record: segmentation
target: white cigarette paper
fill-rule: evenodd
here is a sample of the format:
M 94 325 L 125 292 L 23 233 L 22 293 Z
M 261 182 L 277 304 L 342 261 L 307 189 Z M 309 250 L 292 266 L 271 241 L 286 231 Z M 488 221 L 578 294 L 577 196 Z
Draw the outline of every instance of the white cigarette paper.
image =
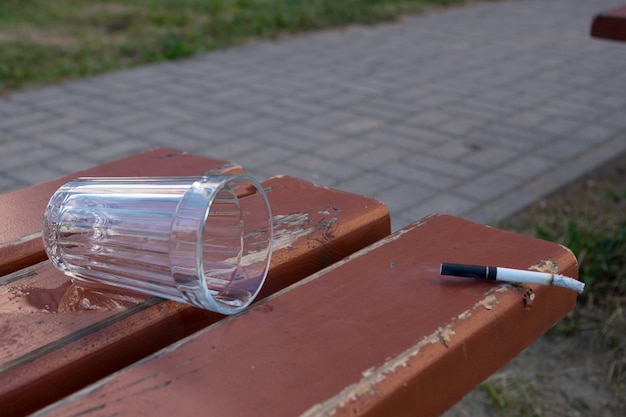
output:
M 584 290 L 585 284 L 573 278 L 562 275 L 542 272 L 499 267 L 468 265 L 461 264 L 441 263 L 441 275 L 447 275 L 472 278 L 511 282 L 533 284 L 551 286 L 557 286 L 575 291 L 581 294 Z

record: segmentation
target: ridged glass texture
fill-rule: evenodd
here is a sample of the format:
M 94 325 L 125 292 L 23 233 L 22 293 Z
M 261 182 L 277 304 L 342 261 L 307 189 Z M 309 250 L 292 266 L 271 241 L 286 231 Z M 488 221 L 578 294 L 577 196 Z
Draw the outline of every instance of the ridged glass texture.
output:
M 222 176 L 138 178 L 80 178 L 64 185 L 52 196 L 45 213 L 43 225 L 43 238 L 47 254 L 54 265 L 68 275 L 87 284 L 92 283 L 111 285 L 191 304 L 225 314 L 237 313 L 250 304 L 257 295 L 265 280 L 271 256 L 272 234 L 272 215 L 267 198 L 261 186 L 251 177 L 244 175 Z

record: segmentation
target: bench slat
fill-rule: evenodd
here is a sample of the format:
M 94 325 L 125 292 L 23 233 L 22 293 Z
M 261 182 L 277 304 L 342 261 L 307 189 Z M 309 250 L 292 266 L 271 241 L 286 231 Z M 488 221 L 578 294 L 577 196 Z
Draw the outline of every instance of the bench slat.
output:
M 483 226 L 450 216 L 436 215 L 426 218 L 320 272 L 268 298 L 246 312 L 221 321 L 41 411 L 37 416 L 80 416 L 139 415 L 161 416 L 182 415 L 241 416 L 378 416 L 439 415 L 492 372 L 501 367 L 573 308 L 577 294 L 560 288 L 531 286 L 522 287 L 438 275 L 440 262 L 472 263 L 524 268 L 557 265 L 561 273 L 577 277 L 577 263 L 571 252 L 556 244 Z M 534 301 L 528 296 L 534 290 Z

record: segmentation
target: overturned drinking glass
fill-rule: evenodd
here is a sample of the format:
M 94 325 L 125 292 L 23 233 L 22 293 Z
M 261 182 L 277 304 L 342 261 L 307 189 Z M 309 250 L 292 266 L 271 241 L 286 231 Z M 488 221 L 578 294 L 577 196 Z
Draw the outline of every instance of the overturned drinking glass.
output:
M 270 263 L 273 234 L 271 210 L 263 188 L 256 180 L 246 175 L 217 175 L 196 177 L 100 178 L 80 178 L 67 183 L 57 190 L 48 203 L 43 222 L 43 239 L 47 255 L 55 266 L 69 276 L 86 284 L 110 285 L 190 304 L 224 314 L 232 314 L 242 310 L 254 300 L 265 280 Z

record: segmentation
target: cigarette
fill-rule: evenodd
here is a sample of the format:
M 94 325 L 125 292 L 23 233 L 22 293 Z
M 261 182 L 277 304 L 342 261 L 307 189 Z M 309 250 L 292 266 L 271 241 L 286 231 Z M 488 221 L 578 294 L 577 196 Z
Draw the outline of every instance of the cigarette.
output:
M 585 284 L 573 278 L 562 275 L 542 272 L 489 266 L 482 266 L 448 263 L 441 263 L 440 275 L 464 277 L 491 280 L 550 286 L 557 286 L 575 291 L 580 294 L 584 291 Z

